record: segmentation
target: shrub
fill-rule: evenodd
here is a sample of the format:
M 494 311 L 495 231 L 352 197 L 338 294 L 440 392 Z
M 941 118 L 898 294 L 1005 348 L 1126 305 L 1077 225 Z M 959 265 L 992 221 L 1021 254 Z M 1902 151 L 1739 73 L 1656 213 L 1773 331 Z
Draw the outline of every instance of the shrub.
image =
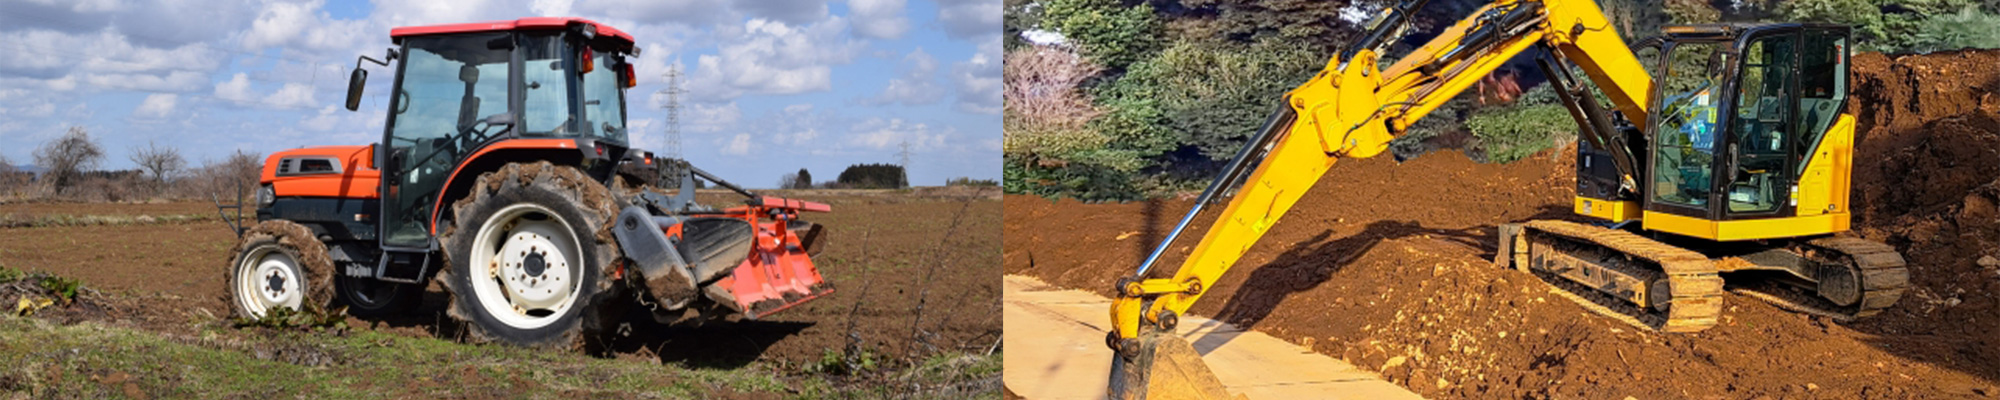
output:
M 1577 128 L 1576 123 L 1564 106 L 1556 104 L 1522 104 L 1473 114 L 1465 122 L 1467 127 L 1479 141 L 1487 162 L 1504 163 L 1522 159 L 1540 151 L 1574 139 Z
M 1148 4 L 1126 7 L 1116 0 L 1049 0 L 1044 2 L 1039 22 L 1043 28 L 1058 32 L 1084 56 L 1098 65 L 1117 70 L 1143 59 L 1161 46 L 1161 25 Z
M 845 169 L 837 178 L 840 183 L 849 188 L 879 189 L 884 188 L 901 188 L 907 186 L 907 180 L 903 166 L 891 164 L 856 164 Z

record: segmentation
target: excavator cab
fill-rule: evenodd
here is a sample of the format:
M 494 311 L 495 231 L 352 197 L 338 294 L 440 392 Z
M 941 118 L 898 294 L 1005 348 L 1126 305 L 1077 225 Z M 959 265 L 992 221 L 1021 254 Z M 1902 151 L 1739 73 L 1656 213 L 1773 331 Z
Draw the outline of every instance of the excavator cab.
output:
M 1747 240 L 1805 236 L 1846 231 L 1846 173 L 1833 174 L 1835 165 L 1844 170 L 1851 156 L 1852 125 L 1840 125 L 1847 92 L 1848 27 L 1835 25 L 1797 24 L 1674 26 L 1655 42 L 1653 105 L 1644 129 L 1652 138 L 1623 149 L 1643 173 L 1643 182 L 1626 190 L 1608 190 L 1624 171 L 1602 167 L 1607 150 L 1587 146 L 1579 151 L 1578 213 L 1617 222 L 1643 219 L 1649 229 L 1709 240 Z

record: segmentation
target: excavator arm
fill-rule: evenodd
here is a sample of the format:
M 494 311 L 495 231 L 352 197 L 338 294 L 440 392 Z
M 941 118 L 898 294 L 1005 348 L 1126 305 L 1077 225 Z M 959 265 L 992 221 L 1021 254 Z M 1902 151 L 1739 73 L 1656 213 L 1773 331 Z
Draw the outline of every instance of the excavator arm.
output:
M 1341 158 L 1370 158 L 1383 152 L 1397 135 L 1519 54 L 1531 48 L 1542 48 L 1540 61 L 1565 104 L 1580 123 L 1580 135 L 1600 149 L 1626 149 L 1626 137 L 1615 130 L 1610 115 L 1569 68 L 1574 65 L 1630 120 L 1645 121 L 1652 78 L 1592 0 L 1503 0 L 1488 4 L 1383 70 L 1378 67 L 1382 51 L 1408 30 L 1410 19 L 1428 0 L 1408 0 L 1372 21 L 1367 35 L 1330 59 L 1322 71 L 1285 95 L 1280 106 L 1132 276 L 1119 281 L 1111 313 L 1113 329 L 1106 341 L 1121 357 L 1114 364 L 1113 398 L 1139 398 L 1161 383 L 1153 364 L 1164 363 L 1174 370 L 1199 368 L 1199 361 L 1173 360 L 1193 354 L 1186 345 L 1160 346 L 1156 337 L 1140 338 L 1149 325 L 1170 336 L 1179 316 L 1187 311 Z M 1227 198 L 1227 205 L 1171 278 L 1148 278 L 1148 273 L 1205 207 Z M 1632 153 L 1613 151 L 1621 171 L 1637 171 Z M 1189 387 L 1185 381 L 1214 379 L 1167 377 L 1169 387 Z M 1625 176 L 1624 185 L 1632 186 L 1633 177 Z
M 1371 33 L 1330 60 L 1322 71 L 1284 96 L 1283 104 L 1197 201 L 1195 206 L 1129 278 L 1121 280 L 1111 314 L 1115 330 L 1109 344 L 1122 351 L 1121 342 L 1137 337 L 1146 323 L 1168 328 L 1252 247 L 1338 159 L 1378 156 L 1403 131 L 1523 51 L 1543 47 L 1544 65 L 1566 75 L 1569 64 L 1580 68 L 1628 119 L 1644 121 L 1651 77 L 1599 9 L 1591 0 L 1502 0 L 1485 6 L 1384 70 L 1378 70 L 1379 52 L 1406 28 L 1410 17 L 1427 0 L 1411 0 L 1387 11 L 1371 25 Z M 1553 75 L 1563 99 L 1584 126 L 1582 136 L 1600 146 L 1619 141 L 1606 114 L 1576 79 Z M 1198 213 L 1226 197 L 1227 205 L 1172 278 L 1145 278 Z

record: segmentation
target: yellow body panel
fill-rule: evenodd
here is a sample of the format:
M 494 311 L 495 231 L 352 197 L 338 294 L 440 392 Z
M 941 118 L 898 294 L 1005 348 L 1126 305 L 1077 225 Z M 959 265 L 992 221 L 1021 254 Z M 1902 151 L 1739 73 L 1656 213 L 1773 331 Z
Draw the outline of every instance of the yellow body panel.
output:
M 1851 184 L 1855 128 L 1855 118 L 1849 114 L 1842 114 L 1827 132 L 1811 156 L 1800 180 L 1795 198 L 1797 213 L 1801 216 L 1848 212 L 1848 207 Z
M 1641 219 L 1642 205 L 1635 201 L 1615 201 L 1577 196 L 1574 201 L 1573 212 L 1579 215 L 1615 222 L 1622 222 Z
M 1850 214 L 1845 212 L 1789 217 L 1717 221 L 1652 211 L 1644 211 L 1642 222 L 1644 229 L 1718 241 L 1736 241 L 1796 237 L 1835 233 L 1850 230 Z

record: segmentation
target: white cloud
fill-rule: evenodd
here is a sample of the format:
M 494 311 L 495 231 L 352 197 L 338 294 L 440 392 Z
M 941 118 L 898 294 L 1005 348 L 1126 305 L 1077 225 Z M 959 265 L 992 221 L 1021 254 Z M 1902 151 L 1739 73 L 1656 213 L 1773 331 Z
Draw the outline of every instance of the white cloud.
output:
M 250 91 L 250 83 L 248 79 L 247 74 L 238 72 L 231 80 L 221 83 L 216 84 L 214 88 L 214 96 L 221 99 L 241 103 L 248 103 L 254 101 L 255 97 Z
M 856 33 L 861 36 L 884 39 L 898 39 L 908 30 L 910 23 L 904 15 L 906 8 L 905 0 L 849 0 L 850 17 L 854 20 L 854 28 Z
M 313 88 L 309 85 L 297 83 L 286 83 L 281 88 L 264 99 L 263 104 L 271 107 L 284 108 L 312 108 L 315 103 L 313 99 Z
M 314 100 L 314 89 L 311 85 L 300 83 L 285 83 L 277 90 L 270 94 L 259 96 L 251 86 L 251 82 L 247 73 L 236 73 L 230 80 L 215 84 L 213 93 L 216 98 L 236 103 L 239 105 L 271 108 L 312 109 L 318 105 Z
M 736 155 L 740 156 L 750 154 L 751 146 L 751 136 L 747 133 L 738 133 L 731 138 L 728 142 L 720 147 L 719 152 L 725 155 Z
M 249 30 L 245 31 L 240 44 L 245 48 L 256 49 L 278 46 L 289 43 L 300 36 L 318 22 L 315 13 L 323 4 L 322 0 L 300 3 L 288 3 L 280 2 L 267 4 L 254 21 Z
M 956 131 L 948 126 L 941 132 L 934 132 L 927 124 L 907 121 L 900 118 L 885 118 L 874 117 L 852 126 L 849 138 L 851 144 L 861 147 L 880 150 L 898 147 L 907 142 L 916 150 L 944 149 L 947 136 Z
M 790 26 L 782 22 L 759 19 L 750 20 L 739 29 L 733 29 L 719 37 L 718 55 L 703 55 L 698 58 L 696 71 L 690 77 L 690 92 L 697 100 L 726 101 L 745 94 L 793 94 L 831 90 L 831 69 L 833 65 L 847 63 L 864 48 L 863 44 L 844 37 L 846 21 L 836 16 L 823 22 L 801 27 Z
M 530 5 L 530 9 L 534 14 L 544 16 L 564 16 L 571 15 L 570 10 L 574 4 L 574 0 L 533 0 Z
M 162 75 L 138 73 L 131 74 L 119 73 L 89 74 L 82 76 L 83 82 L 97 88 L 115 90 L 127 90 L 151 92 L 192 92 L 198 90 L 208 82 L 203 74 L 190 71 L 173 71 Z
M 968 60 L 954 64 L 951 78 L 958 92 L 957 108 L 964 111 L 985 114 L 999 114 L 1002 105 L 1001 92 L 1003 88 L 999 43 L 981 43 L 978 50 Z
M 681 116 L 681 124 L 683 132 L 720 132 L 730 127 L 738 122 L 743 114 L 735 102 L 730 102 L 718 105 L 700 104 L 685 104 Z
M 727 0 L 580 0 L 572 5 L 572 10 L 581 14 L 615 15 L 636 20 L 652 21 L 690 26 L 704 26 L 721 23 L 736 17 Z
M 801 24 L 818 21 L 826 18 L 829 14 L 826 0 L 739 0 L 732 4 L 732 8 L 749 14 L 755 18 L 765 18 L 793 24 Z
M 320 109 L 316 116 L 305 119 L 300 125 L 310 131 L 323 132 L 332 130 L 340 123 L 342 119 L 338 113 L 340 109 L 332 104 Z
M 938 102 L 944 97 L 945 91 L 936 82 L 937 61 L 920 47 L 905 55 L 900 64 L 898 77 L 892 78 L 884 90 L 867 102 L 874 104 L 926 105 Z
M 175 94 L 163 94 L 152 94 L 146 97 L 133 112 L 133 116 L 143 118 L 164 118 L 173 113 L 179 96 Z
M 997 37 L 1001 30 L 1002 8 L 1002 0 L 938 0 L 937 22 L 950 37 L 962 39 L 972 39 L 991 35 Z

